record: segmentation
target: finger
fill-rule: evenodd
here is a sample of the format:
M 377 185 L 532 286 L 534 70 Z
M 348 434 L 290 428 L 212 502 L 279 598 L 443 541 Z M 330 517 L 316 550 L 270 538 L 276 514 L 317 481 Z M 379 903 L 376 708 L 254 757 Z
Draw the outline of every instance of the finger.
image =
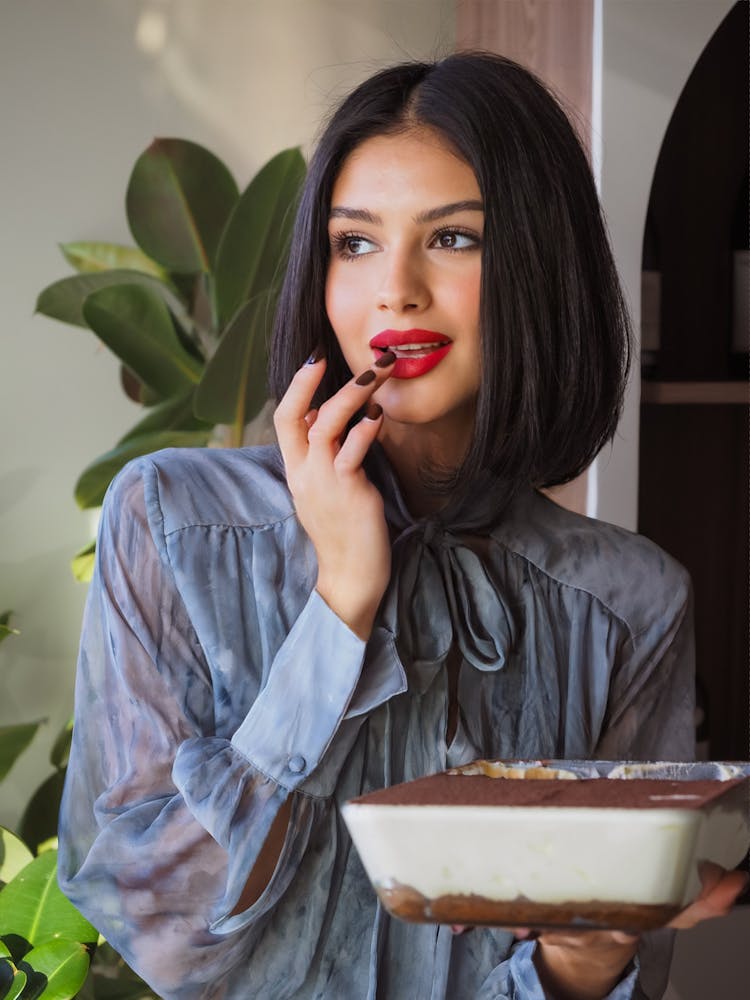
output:
M 638 942 L 640 936 L 638 933 L 634 933 L 623 931 L 613 931 L 612 936 L 615 943 L 624 944 L 632 944 Z
M 719 865 L 709 861 L 704 860 L 698 863 L 698 871 L 701 882 L 701 891 L 699 899 L 709 894 L 722 880 L 726 870 Z
M 358 472 L 371 445 L 376 438 L 382 424 L 382 407 L 378 404 L 370 401 L 367 406 L 365 415 L 359 423 L 353 427 L 343 442 L 333 464 L 338 472 L 347 473 Z
M 310 445 L 336 445 L 351 419 L 390 376 L 395 357 L 391 352 L 387 352 L 378 362 L 347 383 L 320 408 L 314 431 L 309 438 Z M 387 362 L 387 367 L 381 366 L 382 361 Z
M 689 929 L 703 921 L 727 915 L 738 898 L 748 886 L 748 873 L 736 871 L 724 873 L 718 882 L 711 878 L 710 882 L 704 884 L 704 890 L 698 898 L 669 923 L 669 927 L 677 929 Z
M 307 453 L 308 437 L 308 425 L 305 419 L 310 410 L 311 401 L 324 375 L 326 363 L 324 358 L 306 363 L 295 374 L 286 392 L 277 405 L 274 415 L 274 424 L 279 445 L 286 465 L 297 464 L 302 461 Z
M 550 942 L 570 944 L 572 942 L 579 942 L 585 944 L 595 941 L 620 944 L 631 944 L 639 939 L 639 933 L 619 930 L 605 930 L 593 928 L 568 926 L 560 929 L 543 929 L 539 932 L 539 936 Z

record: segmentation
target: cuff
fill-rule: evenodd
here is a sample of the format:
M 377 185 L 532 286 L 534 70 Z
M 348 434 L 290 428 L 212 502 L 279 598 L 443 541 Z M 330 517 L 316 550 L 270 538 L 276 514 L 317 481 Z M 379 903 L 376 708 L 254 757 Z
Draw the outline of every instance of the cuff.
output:
M 306 781 L 319 764 L 344 718 L 363 714 L 406 687 L 406 679 L 393 647 L 393 637 L 384 629 L 377 629 L 367 645 L 329 608 L 317 591 L 313 591 L 308 601 L 274 660 L 265 686 L 232 739 L 232 744 L 260 771 L 291 791 Z M 362 670 L 366 658 L 367 670 Z

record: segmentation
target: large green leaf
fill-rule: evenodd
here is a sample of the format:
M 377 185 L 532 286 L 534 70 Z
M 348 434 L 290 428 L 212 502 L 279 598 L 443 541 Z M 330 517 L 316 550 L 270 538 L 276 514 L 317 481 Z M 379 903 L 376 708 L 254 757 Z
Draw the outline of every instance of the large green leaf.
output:
M 212 270 L 218 244 L 222 231 L 239 194 L 235 181 L 224 164 L 204 147 L 184 140 L 159 138 L 138 159 L 131 174 L 126 197 L 127 216 L 134 239 L 145 253 L 167 269 L 178 273 L 207 272 Z
M 34 852 L 38 853 L 40 845 L 57 835 L 58 820 L 66 770 L 61 769 L 48 776 L 36 790 L 27 804 L 18 827 L 19 834 Z
M 142 285 L 131 284 L 104 288 L 88 296 L 83 307 L 84 316 L 89 326 L 118 357 L 149 387 L 164 397 L 186 390 L 198 382 L 202 371 L 202 364 L 184 349 L 176 333 L 172 317 L 160 296 Z
M 25 843 L 12 832 L 4 827 L 0 827 L 0 883 L 6 883 L 12 880 L 27 864 L 33 860 L 33 855 Z
M 0 1000 L 19 1000 L 27 983 L 27 977 L 25 972 L 17 968 L 9 961 L 4 958 L 0 958 Z
M 169 279 L 168 273 L 139 249 L 112 243 L 82 241 L 61 244 L 60 248 L 67 261 L 80 273 L 95 273 L 109 271 L 116 269 L 126 269 L 149 274 L 166 283 Z
M 12 951 L 14 946 L 10 939 L 21 939 L 34 949 L 52 939 L 62 938 L 70 942 L 95 943 L 99 934 L 63 894 L 58 885 L 56 876 L 57 852 L 53 850 L 40 855 L 23 868 L 0 892 L 0 934 Z
M 221 328 L 228 322 L 243 303 L 281 280 L 285 266 L 287 249 L 294 218 L 297 198 L 306 170 L 305 163 L 299 149 L 288 149 L 278 154 L 266 164 L 252 180 L 235 206 L 219 244 L 215 278 L 215 311 Z
M 187 392 L 177 395 L 166 400 L 150 409 L 144 418 L 140 421 L 126 434 L 121 438 L 118 444 L 122 445 L 134 438 L 160 431 L 176 430 L 187 431 L 202 430 L 207 431 L 211 429 L 210 425 L 196 417 L 193 410 L 195 389 L 191 389 Z
M 56 737 L 50 752 L 50 763 L 57 769 L 61 769 L 67 766 L 72 739 L 73 724 L 73 720 L 71 717 L 61 728 Z
M 149 275 L 133 270 L 117 270 L 78 275 L 59 280 L 48 286 L 39 294 L 36 304 L 36 311 L 45 315 L 63 322 L 84 327 L 89 326 L 83 314 L 83 305 L 90 294 L 104 288 L 115 286 L 139 284 L 151 290 L 163 298 L 179 318 L 183 319 L 183 307 L 177 297 L 163 284 L 157 279 Z
M 224 334 L 214 355 L 209 362 L 195 396 L 195 412 L 204 420 L 242 427 L 258 413 L 267 399 L 266 379 L 267 359 L 267 334 L 272 318 L 273 297 L 268 293 L 257 296 L 243 306 Z
M 84 945 L 73 940 L 58 939 L 48 941 L 30 951 L 19 965 L 20 969 L 27 974 L 29 985 L 23 999 L 36 1000 L 71 1000 L 85 980 L 88 973 L 90 961 L 89 953 Z
M 6 776 L 15 761 L 30 743 L 43 720 L 38 720 L 34 722 L 4 726 L 0 727 L 0 781 Z
M 85 469 L 75 486 L 75 500 L 82 509 L 101 506 L 107 487 L 116 474 L 131 459 L 168 447 L 198 447 L 206 444 L 210 433 L 206 431 L 179 431 L 175 430 L 145 434 L 130 439 L 101 456 Z
M 90 582 L 93 576 L 95 561 L 96 541 L 92 540 L 76 552 L 70 563 L 71 571 L 75 579 L 80 582 L 86 583 Z

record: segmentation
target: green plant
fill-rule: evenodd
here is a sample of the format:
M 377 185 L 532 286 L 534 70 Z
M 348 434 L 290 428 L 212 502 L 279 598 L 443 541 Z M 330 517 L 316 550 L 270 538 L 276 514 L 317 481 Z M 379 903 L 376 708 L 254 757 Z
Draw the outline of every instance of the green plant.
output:
M 155 996 L 60 891 L 56 878 L 57 857 L 56 830 L 60 799 L 72 732 L 72 723 L 67 722 L 55 740 L 49 757 L 55 772 L 42 783 L 32 796 L 20 824 L 20 835 L 0 825 L 0 1000 L 71 1000 L 152 1000 Z M 0 727 L 0 781 L 29 744 L 45 719 L 34 722 Z M 18 632 L 9 626 L 10 611 L 0 616 L 0 640 Z
M 97 933 L 60 892 L 55 880 L 56 850 L 51 850 L 34 857 L 28 845 L 7 828 L 0 826 L 0 999 L 5 1000 L 28 1000 L 38 997 L 48 1000 L 68 1000 L 85 981 L 89 968 L 89 949 L 96 941 Z M 41 724 L 40 720 L 32 723 L 0 727 L 0 781 L 4 778 L 17 759 L 30 743 Z M 9 625 L 10 611 L 0 616 L 0 640 L 18 632 Z
M 24 857 L 25 845 L 9 831 L 3 829 L 0 833 L 4 858 L 0 874 L 6 883 L 0 892 L 0 990 L 5 989 L 1 997 L 25 1000 L 38 997 L 48 1000 L 67 1000 L 75 995 L 85 981 L 89 971 L 90 956 L 98 937 L 96 930 L 61 893 L 56 882 L 57 850 L 49 850 L 29 859 Z M 18 866 L 24 859 L 25 863 L 18 871 Z
M 70 324 L 89 328 L 122 361 L 122 381 L 127 393 L 147 407 L 146 415 L 107 452 L 82 471 L 75 488 L 75 498 L 81 508 L 98 507 L 114 474 L 131 458 L 168 446 L 193 446 L 215 441 L 236 446 L 242 444 L 246 425 L 260 414 L 266 401 L 267 337 L 285 264 L 296 199 L 306 169 L 299 149 L 287 149 L 268 161 L 241 194 L 227 167 L 204 147 L 180 139 L 156 139 L 134 164 L 126 195 L 127 219 L 137 247 L 87 242 L 63 244 L 62 253 L 79 274 L 55 282 L 39 294 L 36 311 Z M 74 561 L 74 573 L 87 577 L 94 546 L 87 546 Z

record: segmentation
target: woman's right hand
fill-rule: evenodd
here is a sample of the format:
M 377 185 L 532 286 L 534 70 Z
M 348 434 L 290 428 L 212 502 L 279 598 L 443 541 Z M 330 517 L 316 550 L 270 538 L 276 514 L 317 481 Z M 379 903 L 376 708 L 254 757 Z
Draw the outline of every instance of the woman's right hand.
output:
M 300 522 L 313 543 L 319 564 L 316 588 L 331 609 L 363 640 L 369 637 L 377 609 L 388 583 L 391 570 L 391 549 L 382 496 L 366 475 L 362 463 L 382 424 L 382 409 L 370 398 L 389 376 L 396 357 L 389 352 L 355 379 L 351 380 L 317 410 L 311 409 L 311 401 L 325 371 L 325 359 L 306 364 L 296 373 L 275 412 L 274 423 L 286 471 L 286 476 Z M 362 406 L 367 406 L 366 415 L 343 437 L 349 421 Z

